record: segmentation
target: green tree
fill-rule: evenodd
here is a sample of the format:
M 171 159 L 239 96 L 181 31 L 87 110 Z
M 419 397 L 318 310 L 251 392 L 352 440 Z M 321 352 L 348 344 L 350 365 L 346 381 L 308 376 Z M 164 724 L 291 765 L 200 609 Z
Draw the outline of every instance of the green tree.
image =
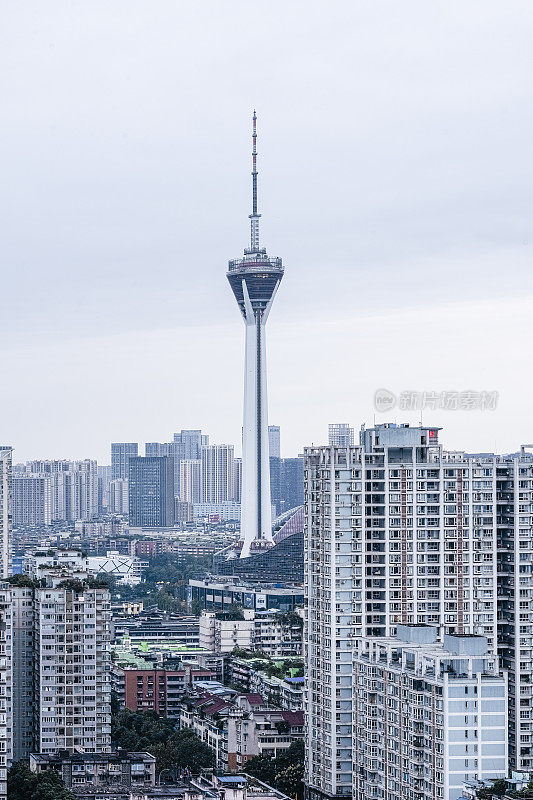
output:
M 32 772 L 24 762 L 20 761 L 13 764 L 8 773 L 7 792 L 10 800 L 76 800 L 75 796 L 66 788 L 62 779 L 58 773 L 52 769 L 38 775 Z
M 193 774 L 197 774 L 203 769 L 212 768 L 215 764 L 215 757 L 212 749 L 199 738 L 194 731 L 186 728 L 176 733 L 167 741 L 156 744 L 150 748 L 150 752 L 156 757 L 156 769 L 159 773 L 162 769 L 172 769 L 177 768 L 178 772 L 188 768 Z
M 190 609 L 192 614 L 196 616 L 200 616 L 203 609 L 203 606 L 199 600 L 195 599 L 193 599 L 191 603 Z
M 151 746 L 160 742 L 165 742 L 174 732 L 174 724 L 165 718 L 160 717 L 154 712 L 133 712 L 128 709 L 121 709 L 117 714 L 112 714 L 112 741 L 115 746 L 130 750 L 146 750 Z
M 270 785 L 291 797 L 303 797 L 304 746 L 303 740 L 297 740 L 291 744 L 287 750 L 274 759 L 267 756 L 258 756 L 247 762 L 243 769 L 249 774 Z

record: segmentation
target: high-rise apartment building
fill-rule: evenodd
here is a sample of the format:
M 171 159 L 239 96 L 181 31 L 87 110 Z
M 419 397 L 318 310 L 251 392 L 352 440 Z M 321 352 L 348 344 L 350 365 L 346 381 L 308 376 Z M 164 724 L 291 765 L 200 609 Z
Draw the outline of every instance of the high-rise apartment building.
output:
M 257 183 L 256 116 L 254 111 L 252 141 L 252 203 L 250 248 L 246 248 L 242 257 L 229 262 L 227 276 L 245 324 L 245 363 L 243 437 L 243 479 L 241 509 L 241 538 L 243 542 L 241 557 L 249 557 L 251 548 L 260 548 L 272 544 L 272 533 L 267 395 L 266 356 L 266 323 L 284 272 L 281 258 L 270 258 L 265 248 L 260 248 L 259 235 L 259 218 L 257 199 Z
M 242 458 L 235 457 L 235 476 L 234 499 L 234 503 L 241 503 L 242 485 Z
M 346 423 L 340 423 L 336 424 L 329 424 L 329 446 L 349 447 L 354 445 L 354 429 Z
M 109 752 L 111 745 L 110 728 L 111 724 L 110 647 L 110 592 L 89 579 L 86 559 L 78 550 L 53 554 L 36 554 L 27 558 L 25 568 L 35 584 L 19 582 L 11 586 L 13 617 L 13 711 L 14 727 L 13 732 L 14 754 L 19 758 L 27 758 L 30 752 L 49 754 L 62 750 L 92 753 Z
M 202 447 L 201 452 L 202 503 L 222 503 L 234 501 L 235 481 L 235 461 L 233 445 L 210 445 Z
M 109 487 L 109 499 L 108 508 L 111 513 L 123 515 L 128 515 L 129 511 L 128 480 L 126 479 L 115 479 L 110 482 Z
M 138 443 L 111 443 L 111 455 L 112 479 L 128 479 L 128 466 L 129 458 L 138 456 Z
M 49 519 L 53 521 L 66 521 L 91 520 L 99 514 L 99 480 L 96 460 L 85 459 L 81 461 L 34 461 L 18 466 L 15 475 L 16 484 L 13 488 L 15 494 L 15 507 L 18 523 L 33 519 L 37 520 L 36 525 L 42 519 Z
M 39 710 L 36 732 L 36 744 L 40 753 L 52 753 L 61 750 L 88 752 L 109 752 L 111 743 L 110 709 L 111 693 L 110 688 L 109 635 L 110 614 L 109 593 L 106 589 L 81 588 L 67 581 L 35 591 L 35 681 L 36 703 Z
M 49 525 L 52 521 L 52 476 L 22 475 L 15 475 L 12 482 L 13 506 L 13 525 Z
M 516 613 L 533 613 L 533 603 L 527 583 L 533 557 L 533 531 L 527 509 L 532 499 L 533 457 L 525 452 L 511 458 L 443 451 L 436 428 L 380 425 L 361 432 L 359 446 L 306 448 L 305 455 L 306 526 L 305 545 L 305 589 L 307 600 L 305 639 L 307 666 L 306 708 L 308 724 L 306 782 L 311 794 L 322 797 L 344 796 L 352 793 L 352 652 L 355 637 L 392 637 L 400 625 L 437 625 L 443 634 L 486 636 L 489 656 L 497 653 L 498 541 L 502 539 L 509 545 L 500 555 L 501 570 L 507 562 L 508 578 L 503 577 L 500 594 L 500 617 L 508 620 L 501 634 L 516 648 L 504 647 L 504 658 L 515 673 L 509 676 L 510 699 L 515 698 L 515 739 L 510 715 L 510 763 L 527 765 L 531 740 L 530 697 L 520 694 L 532 656 L 523 622 Z M 520 670 L 513 659 L 520 657 Z
M 288 458 L 281 459 L 280 466 L 280 512 L 282 513 L 302 505 L 304 501 L 304 459 L 300 457 Z
M 477 482 L 474 499 L 473 514 L 496 524 L 497 536 L 499 582 L 498 589 L 499 643 L 502 668 L 509 670 L 508 698 L 509 760 L 511 768 L 520 771 L 533 771 L 533 686 L 532 682 L 533 664 L 533 454 L 530 446 L 524 446 L 519 453 L 495 458 L 487 456 L 486 468 L 494 473 Z
M 108 513 L 109 509 L 109 488 L 112 477 L 112 466 L 110 465 L 97 466 L 98 488 L 98 515 Z
M 129 522 L 131 526 L 140 527 L 165 527 L 172 526 L 174 522 L 174 460 L 168 456 L 156 457 L 138 457 L 129 458 L 128 502 L 129 500 Z
M 270 458 L 281 458 L 280 426 L 268 425 L 269 452 Z
M 12 648 L 12 668 L 14 677 L 12 691 L 13 745 L 13 762 L 28 758 L 30 753 L 36 751 L 37 743 L 35 739 L 37 711 L 34 684 L 35 655 L 34 646 L 34 630 L 35 592 L 33 586 L 12 585 L 10 590 L 11 594 L 13 643 Z
M 2 581 L 0 585 L 0 800 L 7 800 L 7 770 L 12 760 L 13 752 L 12 690 L 12 619 L 10 584 Z
M 180 483 L 180 500 L 192 504 L 196 504 L 201 502 L 202 494 L 202 463 L 201 459 L 182 459 L 179 464 L 180 474 L 179 485 Z
M 178 433 L 174 433 L 173 444 L 176 445 L 176 456 L 179 460 L 184 459 L 191 459 L 196 460 L 200 458 L 202 447 L 209 445 L 209 436 L 202 434 L 202 430 L 182 430 Z
M 10 567 L 10 545 L 12 514 L 12 448 L 9 446 L 0 446 L 0 578 L 4 578 L 9 575 Z
M 353 726 L 354 730 L 353 771 L 353 799 L 382 798 L 389 800 L 432 800 L 436 797 L 451 800 L 462 797 L 462 784 L 467 781 L 507 777 L 506 677 L 500 672 L 497 656 L 488 654 L 486 637 L 473 635 L 444 635 L 442 643 L 437 642 L 438 628 L 424 625 L 399 625 L 395 638 L 361 638 L 355 640 L 353 682 Z
M 175 479 L 175 493 L 181 500 L 185 499 L 181 497 L 180 474 L 180 464 L 182 460 L 190 460 L 194 461 L 201 460 L 201 448 L 209 445 L 209 436 L 202 434 L 202 430 L 196 429 L 190 430 L 183 430 L 174 434 L 172 446 L 172 452 L 175 459 L 176 470 Z

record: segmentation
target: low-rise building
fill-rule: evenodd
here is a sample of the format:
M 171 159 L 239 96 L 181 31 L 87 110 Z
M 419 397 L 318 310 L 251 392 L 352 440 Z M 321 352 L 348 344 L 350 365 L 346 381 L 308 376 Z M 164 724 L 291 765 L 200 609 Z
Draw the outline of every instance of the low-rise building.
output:
M 108 754 L 86 753 L 69 753 L 62 751 L 52 754 L 30 754 L 30 770 L 38 775 L 53 768 L 59 773 L 67 788 L 77 792 L 85 792 L 85 788 L 114 787 L 140 789 L 149 786 L 154 786 L 156 781 L 156 758 L 148 752 L 130 752 L 119 750 Z
M 90 556 L 88 559 L 88 568 L 92 574 L 104 573 L 109 575 L 117 580 L 117 582 L 131 586 L 137 585 L 141 582 L 143 572 L 148 566 L 148 562 L 142 561 L 135 556 L 125 555 L 121 554 L 117 551 L 110 550 L 103 556 Z
M 200 617 L 199 628 L 199 644 L 206 649 L 218 652 L 232 652 L 235 648 L 246 649 L 251 649 L 254 638 L 254 612 L 246 609 L 243 613 L 235 612 L 203 612 Z
M 259 708 L 247 700 L 255 695 L 250 695 L 237 698 L 237 709 L 229 714 L 227 722 L 227 760 L 225 766 L 228 770 L 234 771 L 242 768 L 248 760 L 257 756 L 265 756 L 275 759 L 287 750 L 293 742 L 304 738 L 304 716 L 302 711 L 285 711 L 277 709 Z
M 297 711 L 303 709 L 303 690 L 304 686 L 303 667 L 303 660 L 292 657 L 287 657 L 274 660 L 251 654 L 247 657 L 243 656 L 233 656 L 230 663 L 230 676 L 232 684 L 241 687 L 244 691 L 260 694 L 266 701 L 268 705 L 286 710 Z
M 199 628 L 199 642 L 201 647 L 218 652 L 231 652 L 235 649 L 248 650 L 259 650 L 272 657 L 289 655 L 300 656 L 302 651 L 302 641 L 303 621 L 295 612 L 283 613 L 245 609 L 213 612 L 205 611 L 201 613 Z
M 303 712 L 285 711 L 281 709 L 267 707 L 262 697 L 254 693 L 237 695 L 234 699 L 209 692 L 195 699 L 190 699 L 184 704 L 180 719 L 180 727 L 190 727 L 214 752 L 217 769 L 239 770 L 248 760 L 256 756 L 263 755 L 275 758 L 295 741 L 303 738 L 304 722 Z
M 117 642 L 125 636 L 128 642 L 128 646 L 133 648 L 140 645 L 144 647 L 154 647 L 173 644 L 177 646 L 190 645 L 199 646 L 199 618 L 194 616 L 187 616 L 160 611 L 143 611 L 136 615 L 124 614 L 115 614 L 113 620 L 114 637 Z
M 227 610 L 231 606 L 237 605 L 247 609 L 292 611 L 297 607 L 303 607 L 304 597 L 302 585 L 290 583 L 248 582 L 238 578 L 209 576 L 204 579 L 190 579 L 187 591 L 187 602 L 190 609 L 193 603 L 198 603 L 200 608 L 210 611 Z
M 158 715 L 174 719 L 179 719 L 181 710 L 181 702 L 186 692 L 194 689 L 198 681 L 209 680 L 215 676 L 207 670 L 196 670 L 189 667 L 182 670 L 150 669 L 133 669 L 129 668 L 122 670 L 124 685 L 124 703 L 127 708 L 135 712 L 140 711 L 155 711 Z M 114 668 L 117 673 L 120 668 Z

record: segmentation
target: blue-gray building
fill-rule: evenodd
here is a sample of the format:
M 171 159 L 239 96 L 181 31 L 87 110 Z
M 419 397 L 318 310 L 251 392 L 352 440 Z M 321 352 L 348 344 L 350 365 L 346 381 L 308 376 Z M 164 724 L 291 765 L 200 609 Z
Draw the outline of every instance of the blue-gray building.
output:
M 154 457 L 137 457 L 129 458 L 128 482 L 129 508 L 129 522 L 132 527 L 167 527 L 174 524 L 174 459 L 168 456 Z
M 121 479 L 126 479 L 128 476 L 128 463 L 130 457 L 136 457 L 138 454 L 138 443 L 111 443 L 111 464 L 112 480 Z

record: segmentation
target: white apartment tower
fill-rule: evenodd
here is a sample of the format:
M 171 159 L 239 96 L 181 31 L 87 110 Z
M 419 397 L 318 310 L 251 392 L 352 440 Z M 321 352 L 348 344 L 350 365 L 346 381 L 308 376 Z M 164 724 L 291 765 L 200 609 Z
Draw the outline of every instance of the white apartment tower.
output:
M 111 748 L 110 704 L 111 700 L 109 641 L 110 637 L 110 606 L 108 589 L 96 588 L 68 579 L 50 579 L 51 586 L 35 590 L 35 700 L 38 711 L 36 722 L 36 743 L 38 752 L 48 754 L 61 750 L 85 752 L 109 752 Z
M 442 643 L 437 642 L 438 628 L 424 625 L 399 625 L 396 638 L 374 637 L 357 639 L 354 660 L 353 727 L 354 731 L 353 770 L 353 800 L 376 798 L 387 800 L 460 800 L 463 782 L 507 777 L 506 676 L 500 673 L 497 655 L 488 655 L 486 637 L 480 636 L 444 635 Z
M 394 637 L 399 625 L 438 625 L 441 634 L 475 634 L 487 638 L 488 656 L 497 654 L 498 540 L 504 529 L 509 548 L 502 557 L 525 567 L 524 583 L 528 572 L 526 552 L 531 546 L 532 528 L 529 524 L 527 546 L 518 549 L 519 527 L 509 521 L 503 530 L 498 502 L 500 457 L 446 452 L 438 442 L 438 428 L 382 425 L 361 432 L 359 445 L 344 447 L 312 447 L 305 450 L 306 531 L 305 540 L 305 592 L 307 603 L 304 643 L 308 670 L 305 697 L 307 729 L 306 782 L 311 797 L 340 797 L 352 794 L 353 733 L 352 726 L 352 654 L 356 637 Z M 533 613 L 533 599 L 515 594 L 521 591 L 509 575 L 506 593 L 500 604 L 511 618 L 506 635 L 510 640 L 518 629 L 514 609 L 517 598 Z M 516 497 L 525 496 L 528 477 L 516 474 Z M 531 663 L 532 650 L 524 645 L 524 664 Z
M 128 479 L 119 479 L 110 480 L 109 487 L 109 508 L 112 513 L 127 515 L 129 512 L 129 506 Z
M 235 484 L 235 462 L 233 445 L 209 445 L 201 447 L 201 476 L 202 484 L 201 503 L 221 503 L 233 501 Z
M 182 459 L 179 464 L 179 475 L 180 499 L 188 503 L 197 504 L 201 502 L 202 492 L 202 459 Z
M 499 579 L 498 592 L 499 622 L 499 643 L 502 668 L 509 671 L 508 695 L 509 761 L 511 768 L 520 771 L 533 771 L 533 685 L 532 681 L 533 665 L 533 453 L 529 452 L 532 446 L 523 446 L 520 452 L 512 455 L 498 457 L 495 466 L 495 497 L 489 498 L 488 487 L 483 487 L 481 494 L 485 508 L 492 502 L 496 509 L 496 520 L 498 536 Z
M 25 559 L 25 575 L 12 578 L 11 601 L 13 620 L 13 661 L 14 683 L 13 711 L 14 723 L 13 734 L 15 758 L 27 758 L 31 751 L 49 754 L 62 750 L 92 753 L 110 751 L 111 699 L 110 674 L 110 601 L 108 589 L 89 577 L 87 569 L 87 558 L 78 551 L 64 551 L 53 553 L 38 553 Z

